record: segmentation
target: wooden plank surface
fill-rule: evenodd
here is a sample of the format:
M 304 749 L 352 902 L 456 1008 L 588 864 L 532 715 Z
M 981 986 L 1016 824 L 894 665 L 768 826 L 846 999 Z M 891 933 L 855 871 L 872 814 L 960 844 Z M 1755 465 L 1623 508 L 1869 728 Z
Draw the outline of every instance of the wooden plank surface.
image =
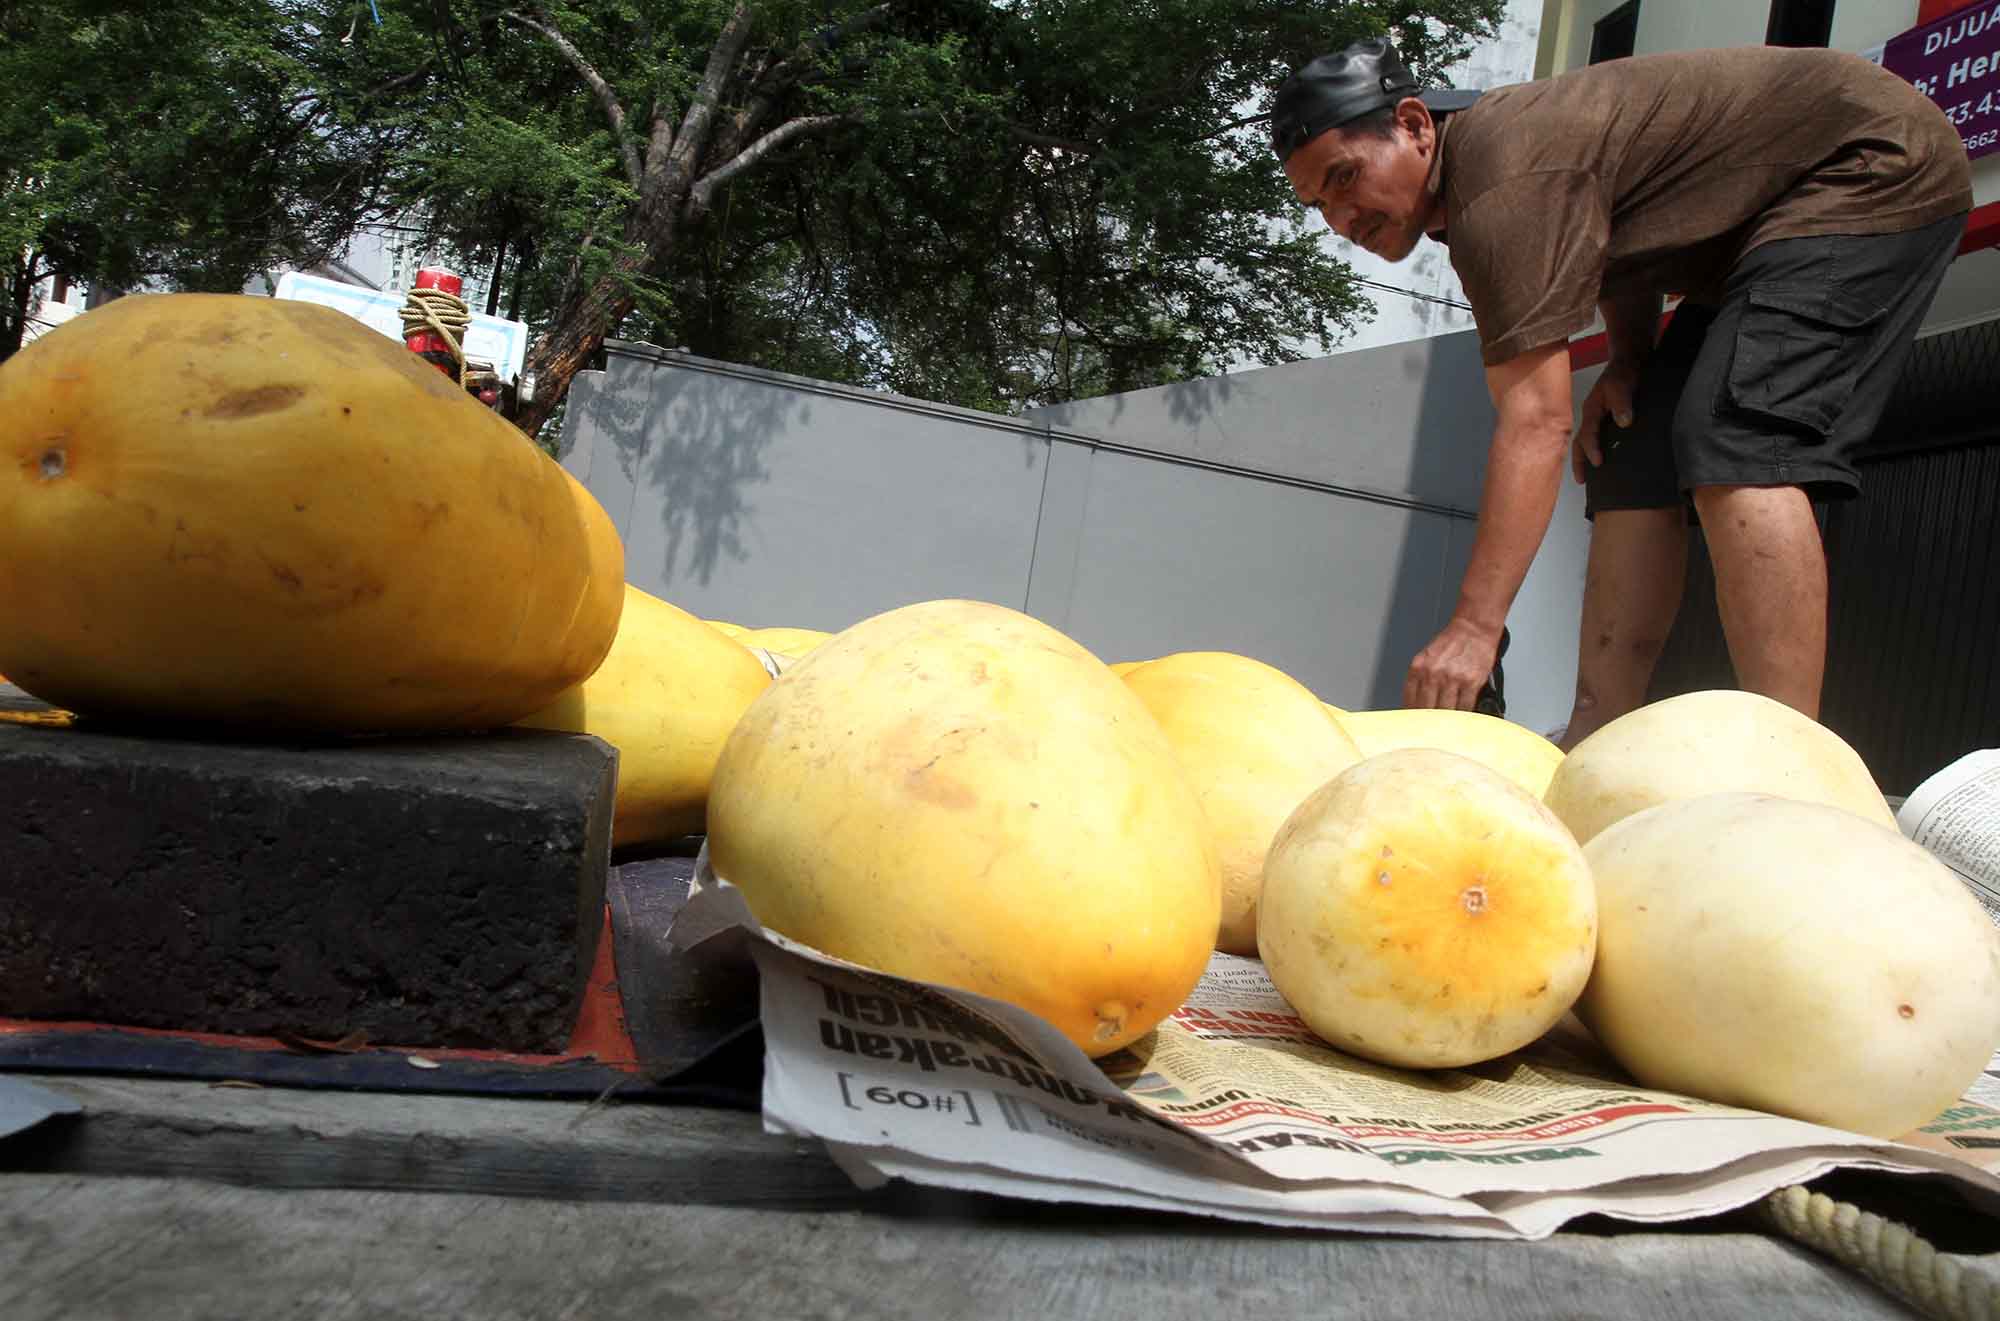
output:
M 12 1321 L 128 1317 L 165 1321 L 237 1317 L 533 1319 L 631 1317 L 760 1321 L 975 1321 L 1145 1318 L 1156 1321 L 1490 1318 L 1494 1321 L 1613 1318 L 1623 1321 L 1826 1321 L 1907 1316 L 1893 1302 L 1806 1252 L 1744 1234 L 1561 1235 L 1537 1244 L 1390 1239 L 1265 1231 L 1180 1218 L 1108 1215 L 977 1199 L 904 1197 L 870 1210 L 812 1212 L 369 1191 L 252 1189 L 191 1180 L 19 1174 L 0 1177 L 0 1315 Z
M 81 1118 L 54 1120 L 0 1147 L 0 1171 L 197 1178 L 271 1189 L 348 1188 L 565 1199 L 797 1207 L 854 1206 L 863 1196 L 814 1141 L 766 1135 L 756 1113 L 683 1106 L 605 1104 L 502 1098 L 221 1086 L 200 1082 L 63 1075 L 38 1079 L 41 1085 L 82 1105 Z
M 1845 1269 L 1732 1218 L 1650 1233 L 1596 1221 L 1536 1244 L 1277 1231 L 1189 1217 L 1039 1204 L 900 1186 L 860 1193 L 814 1143 L 765 1133 L 756 1114 L 696 1107 L 226 1087 L 208 1083 L 57 1075 L 34 1079 L 85 1110 L 0 1141 L 0 1318 L 423 1317 L 804 1317 L 995 1321 L 999 1318 L 1290 1318 L 1615 1317 L 1625 1321 L 1900 1317 L 1909 1314 Z

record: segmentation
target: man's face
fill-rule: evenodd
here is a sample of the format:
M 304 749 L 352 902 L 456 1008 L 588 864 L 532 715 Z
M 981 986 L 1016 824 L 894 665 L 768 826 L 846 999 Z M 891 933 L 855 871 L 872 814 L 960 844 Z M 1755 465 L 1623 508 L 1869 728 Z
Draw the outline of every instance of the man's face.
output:
M 1436 200 L 1428 195 L 1429 170 L 1437 138 L 1429 112 L 1420 100 L 1408 97 L 1397 106 L 1394 134 L 1389 138 L 1337 128 L 1323 133 L 1292 152 L 1282 166 L 1301 203 L 1318 210 L 1330 228 L 1347 240 L 1391 262 L 1406 259 L 1430 223 Z

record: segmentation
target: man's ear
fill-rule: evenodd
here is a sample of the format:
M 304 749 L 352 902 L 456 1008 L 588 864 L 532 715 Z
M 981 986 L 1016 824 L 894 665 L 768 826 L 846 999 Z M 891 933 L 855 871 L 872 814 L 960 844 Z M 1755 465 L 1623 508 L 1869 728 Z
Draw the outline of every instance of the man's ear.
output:
M 1428 153 L 1435 141 L 1435 124 L 1428 107 L 1420 98 L 1412 96 L 1404 98 L 1396 104 L 1395 114 L 1398 124 L 1411 135 L 1420 151 Z

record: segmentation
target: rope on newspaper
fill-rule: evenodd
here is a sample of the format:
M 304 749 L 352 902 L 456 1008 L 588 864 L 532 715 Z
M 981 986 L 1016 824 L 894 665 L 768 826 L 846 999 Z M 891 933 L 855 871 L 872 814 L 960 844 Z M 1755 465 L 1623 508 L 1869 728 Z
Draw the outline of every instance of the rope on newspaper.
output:
M 2000 1316 L 2000 1282 L 1948 1255 L 1938 1253 L 1927 1241 L 1899 1224 L 1795 1184 L 1770 1194 L 1760 1206 L 1761 1214 L 1784 1235 L 1855 1270 L 1928 1317 L 1954 1321 L 1993 1321 Z

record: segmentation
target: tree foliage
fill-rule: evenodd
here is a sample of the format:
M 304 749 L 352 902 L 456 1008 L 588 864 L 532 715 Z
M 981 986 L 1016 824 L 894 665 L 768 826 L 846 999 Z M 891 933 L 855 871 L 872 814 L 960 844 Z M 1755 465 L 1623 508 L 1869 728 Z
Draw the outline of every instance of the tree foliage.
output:
M 206 0 L 196 5 L 130 5 L 91 0 L 0 0 L 0 204 L 0 237 L 6 298 L 0 308 L 0 358 L 18 348 L 31 286 L 50 273 L 120 289 L 153 279 L 174 288 L 234 291 L 251 272 L 279 263 L 307 264 L 339 249 L 358 224 L 381 214 L 394 191 L 398 159 L 422 139 L 426 118 L 408 96 L 426 81 L 420 73 L 382 76 L 339 40 L 337 6 L 242 0 Z
M 373 0 L 207 0 L 202 6 L 128 7 L 69 0 L 0 3 L 0 75 L 51 93 L 44 112 L 32 93 L 0 111 L 1 235 L 45 265 L 116 281 L 153 273 L 190 287 L 226 287 L 260 265 L 322 253 L 363 218 L 409 208 L 471 268 L 495 273 L 497 310 L 531 322 L 537 394 L 518 420 L 534 432 L 610 335 L 643 338 L 722 358 L 998 410 L 1207 375 L 1239 361 L 1278 362 L 1341 331 L 1363 307 L 1341 263 L 1325 254 L 1274 166 L 1259 117 L 1278 78 L 1305 59 L 1364 35 L 1390 33 L 1421 77 L 1456 59 L 1498 19 L 1502 0 Z M 56 49 L 88 73 L 64 87 L 24 51 Z M 89 43 L 117 47 L 117 57 L 91 64 Z

